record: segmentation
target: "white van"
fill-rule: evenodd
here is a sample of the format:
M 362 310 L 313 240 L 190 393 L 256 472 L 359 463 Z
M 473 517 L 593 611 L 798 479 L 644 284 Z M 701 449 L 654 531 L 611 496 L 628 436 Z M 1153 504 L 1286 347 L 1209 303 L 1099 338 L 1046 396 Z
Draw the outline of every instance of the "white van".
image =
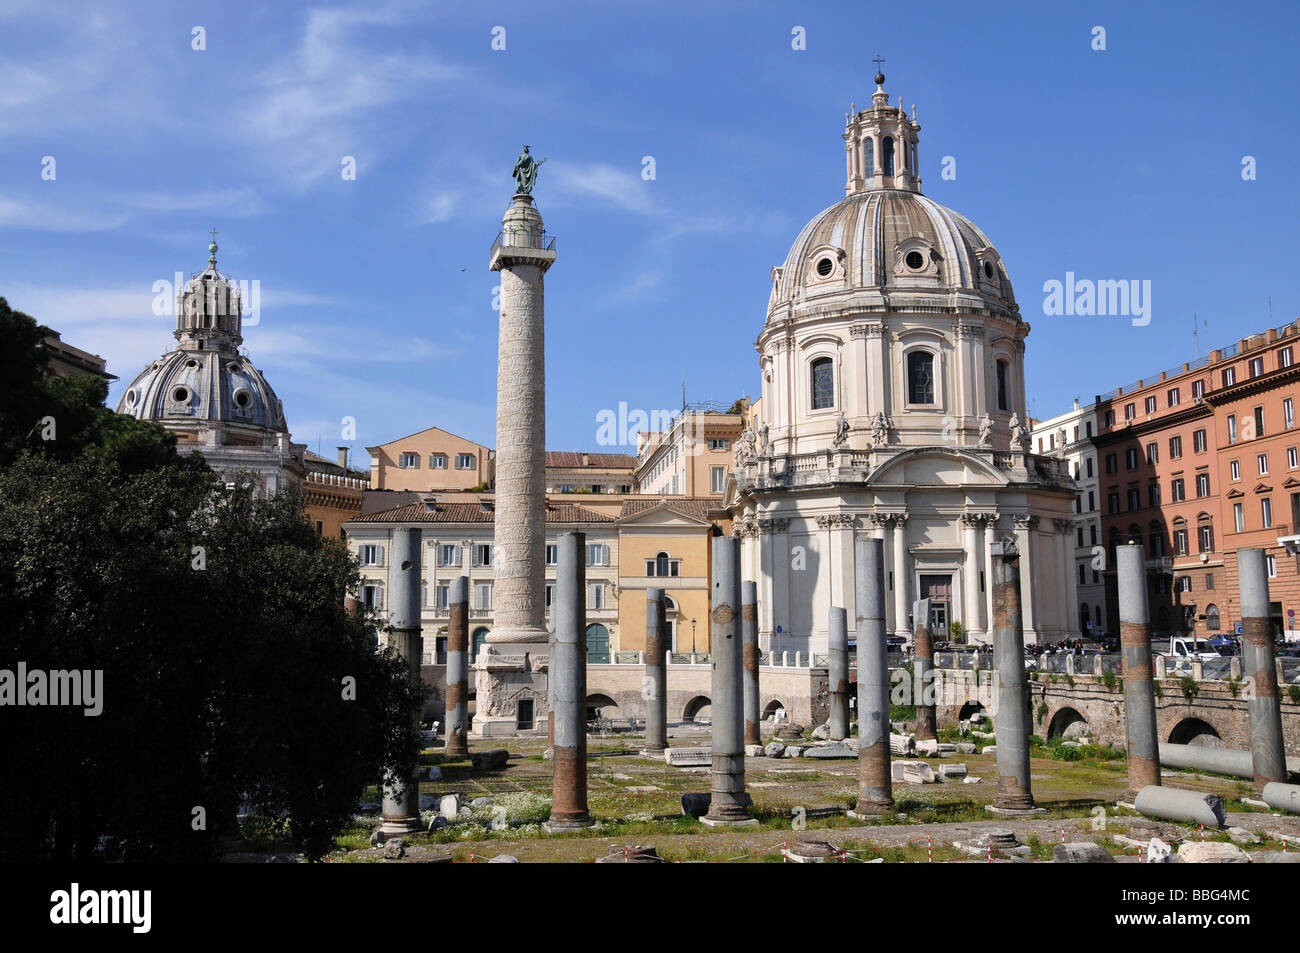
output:
M 1207 660 L 1221 658 L 1221 654 L 1204 638 L 1182 637 L 1171 637 L 1169 641 L 1169 650 L 1167 654 L 1175 660 Z

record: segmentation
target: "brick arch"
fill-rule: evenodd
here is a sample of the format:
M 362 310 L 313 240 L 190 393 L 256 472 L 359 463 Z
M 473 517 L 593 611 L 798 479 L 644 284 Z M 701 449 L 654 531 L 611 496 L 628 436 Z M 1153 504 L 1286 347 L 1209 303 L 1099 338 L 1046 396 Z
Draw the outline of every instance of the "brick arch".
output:
M 1048 714 L 1038 726 L 1041 730 L 1040 734 L 1044 739 L 1055 736 L 1061 736 L 1071 725 L 1081 723 L 1087 726 L 1091 725 L 1086 713 L 1081 706 L 1070 702 L 1062 702 L 1049 710 Z
M 710 698 L 704 695 L 694 695 L 686 704 L 683 709 L 682 722 L 689 722 L 693 721 L 696 715 L 702 708 L 711 706 L 711 702 Z
M 1219 744 L 1212 744 L 1208 747 L 1227 747 L 1224 729 L 1220 726 L 1215 724 L 1213 719 L 1205 717 L 1203 712 L 1195 715 L 1187 714 L 1175 720 L 1171 719 L 1171 723 L 1168 728 L 1166 740 L 1171 743 L 1190 744 L 1198 737 L 1210 733 L 1219 740 Z
M 620 705 L 614 698 L 602 693 L 588 694 L 584 706 L 589 710 L 594 708 L 599 710 L 601 716 L 613 719 L 620 716 Z

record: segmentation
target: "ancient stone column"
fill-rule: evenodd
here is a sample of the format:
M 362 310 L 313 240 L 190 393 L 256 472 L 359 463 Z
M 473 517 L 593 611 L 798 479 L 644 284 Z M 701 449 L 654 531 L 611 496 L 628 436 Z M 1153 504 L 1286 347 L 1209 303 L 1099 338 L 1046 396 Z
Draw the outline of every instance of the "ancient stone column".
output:
M 742 654 L 739 612 L 741 604 L 741 589 L 739 573 L 739 540 L 733 537 L 713 538 L 712 574 L 713 578 L 710 624 L 710 649 L 712 660 L 712 780 L 710 809 L 701 821 L 709 826 L 757 824 L 748 814 L 744 785 Z
M 1270 609 L 1266 552 L 1260 548 L 1242 548 L 1237 553 L 1242 625 L 1243 669 L 1249 691 L 1247 697 L 1250 731 L 1250 743 L 1254 773 L 1253 788 L 1257 796 L 1268 783 L 1288 781 L 1283 740 Z
M 408 663 L 412 679 L 419 681 L 422 649 L 421 634 L 421 529 L 398 529 L 393 532 L 390 546 L 388 644 Z M 382 803 L 382 830 L 389 834 L 410 833 L 421 829 L 419 814 L 416 765 L 411 763 L 401 778 L 391 773 L 384 780 Z M 414 727 L 418 731 L 420 713 L 418 708 L 410 714 Z
M 1129 794 L 1134 796 L 1146 786 L 1160 784 L 1159 743 L 1154 692 L 1147 577 L 1144 554 L 1140 544 L 1119 544 L 1116 554 L 1116 564 L 1128 758 Z
M 994 807 L 1001 810 L 1014 811 L 1034 809 L 1031 786 L 1029 748 L 1030 717 L 1020 597 L 1019 551 L 1013 542 L 996 541 L 991 546 L 993 571 L 994 647 L 996 662 L 995 731 L 997 752 L 998 784 Z
M 913 701 L 916 707 L 916 740 L 932 740 L 937 737 L 933 661 L 933 647 L 929 625 L 929 599 L 923 599 L 913 603 Z
M 556 258 L 553 248 L 545 248 L 542 220 L 529 194 L 518 193 L 503 219 L 501 236 L 491 255 L 490 269 L 500 272 L 500 297 L 494 523 L 494 628 L 487 638 L 488 644 L 546 643 L 547 635 L 544 623 L 545 473 L 544 274 Z
M 856 605 L 860 616 L 856 629 L 858 676 L 859 794 L 854 814 L 863 816 L 884 813 L 893 807 L 889 738 L 890 724 L 889 720 L 890 686 L 887 664 L 886 627 L 885 562 L 883 540 L 878 538 L 859 538 L 855 544 L 855 570 Z
M 446 735 L 444 755 L 450 758 L 463 758 L 468 756 L 468 633 L 469 617 L 468 576 L 460 575 L 453 580 L 450 591 L 447 660 L 446 667 Z
M 644 692 L 646 705 L 646 733 L 645 750 L 651 754 L 662 752 L 667 746 L 667 714 L 665 616 L 664 589 L 651 587 L 646 589 L 646 634 L 644 660 L 645 668 Z
M 830 694 L 830 708 L 828 722 L 830 740 L 842 740 L 848 737 L 849 727 L 849 695 L 850 691 L 847 650 L 847 614 L 845 608 L 831 607 L 829 611 L 828 634 L 828 670 Z
M 758 639 L 757 587 L 754 581 L 744 581 L 742 585 L 741 618 L 743 678 L 744 742 L 745 746 L 761 744 L 760 727 L 760 652 Z
M 544 827 L 549 832 L 587 827 L 592 824 L 587 805 L 586 748 L 585 553 L 585 532 L 572 532 L 559 536 L 557 573 L 551 611 L 555 622 L 555 643 L 549 670 L 554 690 L 554 724 L 552 812 Z

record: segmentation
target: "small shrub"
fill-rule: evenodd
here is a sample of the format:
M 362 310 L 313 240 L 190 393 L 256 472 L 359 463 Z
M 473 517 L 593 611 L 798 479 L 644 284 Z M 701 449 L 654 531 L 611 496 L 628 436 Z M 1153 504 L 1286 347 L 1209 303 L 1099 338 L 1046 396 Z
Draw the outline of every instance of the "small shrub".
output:
M 1104 686 L 1110 691 L 1115 691 L 1122 686 L 1122 681 L 1118 675 L 1112 670 L 1107 670 L 1103 672 L 1102 679 Z
M 1072 675 L 1066 674 L 1061 677 L 1069 687 L 1073 688 L 1075 685 L 1075 681 Z
M 1287 693 L 1290 700 L 1293 704 L 1300 705 L 1300 685 L 1289 685 L 1287 688 Z
M 1048 704 L 1045 701 L 1040 703 L 1036 711 L 1038 724 L 1042 724 L 1046 716 L 1050 709 Z
M 913 705 L 891 705 L 889 717 L 891 721 L 896 721 L 903 722 L 915 720 L 916 716 L 916 707 Z
M 1231 694 L 1234 698 L 1238 697 L 1241 687 L 1242 681 L 1238 678 L 1230 677 L 1227 681 L 1227 687 Z
M 1194 701 L 1199 693 L 1199 685 L 1193 676 L 1184 676 L 1179 679 L 1179 686 L 1182 693 L 1189 704 Z
M 1163 698 L 1164 693 L 1163 688 L 1163 683 L 1159 680 L 1155 680 L 1153 683 L 1153 689 L 1155 697 L 1159 698 Z

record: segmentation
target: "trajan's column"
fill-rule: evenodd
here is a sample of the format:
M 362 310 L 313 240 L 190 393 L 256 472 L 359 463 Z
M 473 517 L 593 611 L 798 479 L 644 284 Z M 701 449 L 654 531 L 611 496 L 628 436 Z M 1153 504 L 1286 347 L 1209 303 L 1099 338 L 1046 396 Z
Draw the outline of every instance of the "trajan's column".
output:
M 544 620 L 545 470 L 544 275 L 556 257 L 553 240 L 546 236 L 531 194 L 540 165 L 525 146 L 514 167 L 516 190 L 491 253 L 490 269 L 500 273 L 500 297 L 494 537 L 494 626 L 479 657 L 476 680 L 477 702 L 473 733 L 480 736 L 506 734 L 538 723 L 547 710 L 546 686 L 537 669 L 548 654 L 548 635 Z

